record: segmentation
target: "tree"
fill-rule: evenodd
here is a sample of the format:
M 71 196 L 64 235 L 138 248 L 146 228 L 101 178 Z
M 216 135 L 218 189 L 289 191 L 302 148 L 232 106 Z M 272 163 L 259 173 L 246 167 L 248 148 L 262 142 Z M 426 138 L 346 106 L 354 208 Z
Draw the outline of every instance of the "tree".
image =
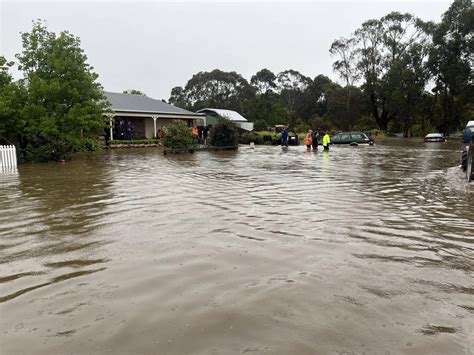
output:
M 237 127 L 234 122 L 231 121 L 222 117 L 219 117 L 217 123 L 212 130 L 210 143 L 212 146 L 225 147 L 234 146 L 238 144 L 238 134 Z
M 252 77 L 250 82 L 252 86 L 254 86 L 258 95 L 261 95 L 269 93 L 273 93 L 277 86 L 276 81 L 276 77 L 274 73 L 267 69 L 262 69 L 253 76 Z
M 32 31 L 21 35 L 23 47 L 22 53 L 15 55 L 19 62 L 19 68 L 23 73 L 24 77 L 18 85 L 25 88 L 25 96 L 23 105 L 16 119 L 17 134 L 21 152 L 24 158 L 35 160 L 46 160 L 62 158 L 68 153 L 83 149 L 93 148 L 98 136 L 104 133 L 105 122 L 102 114 L 107 105 L 101 86 L 97 81 L 98 76 L 93 72 L 93 68 L 87 63 L 87 58 L 80 46 L 80 39 L 66 31 L 62 32 L 58 35 L 48 30 L 42 21 L 35 21 L 33 25 Z
M 131 89 L 127 90 L 124 90 L 123 92 L 124 94 L 139 95 L 145 95 L 142 91 L 135 89 Z
M 296 102 L 299 95 L 306 90 L 306 89 L 311 83 L 311 79 L 305 76 L 299 72 L 291 69 L 279 73 L 277 77 L 278 86 L 277 86 L 280 97 L 283 104 L 289 111 L 294 111 Z
M 193 110 L 197 110 L 208 107 L 221 108 L 233 110 L 241 112 L 242 102 L 254 98 L 254 89 L 241 75 L 234 72 L 225 72 L 217 69 L 210 72 L 200 72 L 194 75 L 187 83 L 182 94 L 186 101 L 188 107 Z
M 346 82 L 346 86 L 350 87 L 359 77 L 363 79 L 362 89 L 370 108 L 373 117 L 381 129 L 386 129 L 390 120 L 402 120 L 405 133 L 407 134 L 416 114 L 417 108 L 415 102 L 421 98 L 429 78 L 426 70 L 427 52 L 432 24 L 424 22 L 412 15 L 392 12 L 381 18 L 364 22 L 361 27 L 354 32 L 354 36 L 349 39 L 341 39 L 333 42 L 330 52 L 338 58 L 332 66 Z M 349 114 L 351 100 L 350 95 L 352 91 L 350 88 L 347 92 L 347 111 Z
M 24 129 L 25 122 L 21 119 L 19 114 L 25 99 L 25 87 L 19 82 L 14 82 L 9 70 L 14 64 L 13 62 L 8 62 L 5 57 L 0 56 L 0 137 L 7 141 L 9 143 L 13 142 L 18 143 L 21 139 L 21 135 L 18 134 Z
M 471 0 L 455 0 L 444 14 L 441 23 L 436 26 L 433 32 L 433 44 L 430 52 L 429 67 L 435 78 L 434 100 L 440 101 L 442 109 L 441 118 L 438 119 L 437 128 L 444 132 L 449 132 L 459 128 L 468 118 L 470 111 L 472 115 L 472 105 L 474 94 L 473 84 L 474 80 L 474 58 L 472 54 L 474 50 L 474 42 L 473 38 L 474 28 L 474 8 Z

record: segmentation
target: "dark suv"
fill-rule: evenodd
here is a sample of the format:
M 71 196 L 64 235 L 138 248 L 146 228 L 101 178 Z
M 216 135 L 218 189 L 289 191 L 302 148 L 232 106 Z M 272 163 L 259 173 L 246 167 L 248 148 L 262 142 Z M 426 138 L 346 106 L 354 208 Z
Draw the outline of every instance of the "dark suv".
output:
M 354 146 L 356 146 L 362 144 L 373 145 L 374 143 L 375 142 L 364 133 L 362 132 L 341 132 L 331 137 L 331 143 L 335 145 L 344 144 L 348 144 Z

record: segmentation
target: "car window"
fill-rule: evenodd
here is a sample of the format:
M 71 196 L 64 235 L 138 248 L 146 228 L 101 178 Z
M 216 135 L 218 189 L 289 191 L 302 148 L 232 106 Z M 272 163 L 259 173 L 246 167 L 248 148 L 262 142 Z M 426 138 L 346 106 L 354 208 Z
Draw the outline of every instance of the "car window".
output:
M 350 135 L 346 134 L 342 134 L 340 139 L 343 141 L 350 140 Z
M 363 139 L 362 135 L 360 134 L 351 134 L 352 140 L 359 140 Z
M 474 126 L 470 126 L 472 127 L 467 127 L 466 129 L 466 133 L 474 133 Z
M 339 139 L 342 138 L 338 135 L 337 135 L 333 137 L 332 140 L 333 142 L 337 142 L 341 140 Z

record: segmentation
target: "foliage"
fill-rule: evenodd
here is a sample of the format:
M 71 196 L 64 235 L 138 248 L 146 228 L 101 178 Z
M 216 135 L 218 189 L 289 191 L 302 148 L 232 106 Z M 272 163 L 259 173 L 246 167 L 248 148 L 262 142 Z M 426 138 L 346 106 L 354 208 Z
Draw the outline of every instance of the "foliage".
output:
M 5 136 L 20 147 L 20 159 L 39 161 L 54 160 L 66 158 L 72 153 L 86 149 L 97 149 L 96 139 L 104 132 L 105 123 L 102 114 L 107 104 L 102 93 L 102 87 L 96 82 L 98 75 L 92 72 L 92 67 L 86 62 L 87 58 L 80 46 L 80 40 L 66 31 L 59 34 L 49 31 L 41 21 L 35 21 L 30 32 L 22 33 L 23 52 L 16 55 L 19 63 L 18 69 L 23 72 L 23 79 L 13 83 L 2 68 L 2 92 L 0 96 L 0 115 Z M 3 68 L 7 63 L 2 58 Z
M 258 131 L 262 131 L 268 129 L 268 126 L 266 120 L 262 119 L 256 119 L 254 123 L 254 130 Z
M 169 100 L 171 104 L 186 108 L 195 111 L 205 108 L 224 108 L 241 112 L 242 105 L 246 100 L 250 100 L 254 95 L 254 88 L 241 75 L 234 72 L 226 72 L 216 69 L 210 72 L 200 72 L 196 74 L 189 80 L 184 88 L 180 87 L 176 87 L 172 89 L 171 96 Z
M 316 116 L 310 121 L 309 125 L 314 132 L 315 130 L 320 131 L 328 131 L 332 129 L 332 127 L 330 123 L 326 120 L 320 117 Z M 307 127 L 301 127 L 302 129 L 298 131 L 303 132 L 307 132 L 307 130 L 302 130 Z
M 140 140 L 113 140 L 109 141 L 109 144 L 112 145 L 116 145 L 120 144 L 124 145 L 137 144 L 146 144 L 144 145 L 153 144 L 159 144 L 160 141 L 156 139 L 142 139 Z
M 352 128 L 353 130 L 358 131 L 362 131 L 364 132 L 371 131 L 377 128 L 377 125 L 374 118 L 373 117 L 368 115 L 364 115 L 359 118 L 357 122 Z
M 250 82 L 252 86 L 254 86 L 258 95 L 261 95 L 274 93 L 277 87 L 276 80 L 277 78 L 274 73 L 267 69 L 263 69 L 259 71 L 252 77 Z
M 211 136 L 210 143 L 213 146 L 222 147 L 233 146 L 237 145 L 239 140 L 237 126 L 231 121 L 225 118 L 219 117 L 217 123 L 213 128 L 211 132 Z
M 341 80 L 342 86 L 321 74 L 312 79 L 293 69 L 284 70 L 277 74 L 266 68 L 257 71 L 250 79 L 250 84 L 240 75 L 234 72 L 217 71 L 196 73 L 183 88 L 178 86 L 171 91 L 170 103 L 193 110 L 205 107 L 212 107 L 236 110 L 260 129 L 282 123 L 293 129 L 300 123 L 313 125 L 312 120 L 317 117 L 323 120 L 316 125 L 325 124 L 335 129 L 372 128 L 401 132 L 408 136 L 427 127 L 436 127 L 437 131 L 448 133 L 460 128 L 474 113 L 473 56 L 474 8 L 471 0 L 454 0 L 439 24 L 424 21 L 411 14 L 392 12 L 380 18 L 366 20 L 349 36 L 336 39 L 329 50 L 334 59 L 333 69 Z
M 194 137 L 193 138 L 192 132 L 185 121 L 181 120 L 174 120 L 171 124 L 165 126 L 163 130 L 164 132 L 163 144 L 167 147 L 174 149 L 184 149 L 188 148 L 192 146 Z
M 124 90 L 123 92 L 124 94 L 139 95 L 145 95 L 142 91 L 135 89 L 131 89 L 127 90 Z
M 242 144 L 249 144 L 252 142 L 256 144 L 263 144 L 263 137 L 260 135 L 254 132 L 246 132 L 242 134 L 241 134 L 239 138 L 239 143 Z

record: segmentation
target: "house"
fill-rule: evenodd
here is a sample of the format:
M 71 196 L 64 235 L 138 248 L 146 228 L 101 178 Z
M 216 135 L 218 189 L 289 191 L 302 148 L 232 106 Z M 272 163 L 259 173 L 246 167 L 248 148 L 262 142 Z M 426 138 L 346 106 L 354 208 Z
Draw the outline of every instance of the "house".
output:
M 152 98 L 142 95 L 128 94 L 109 92 L 104 92 L 106 99 L 111 103 L 110 110 L 113 112 L 104 112 L 104 116 L 109 117 L 110 127 L 108 134 L 110 139 L 113 140 L 115 134 L 115 139 L 124 139 L 123 132 L 123 126 L 133 127 L 133 138 L 140 139 L 145 138 L 155 138 L 158 129 L 170 123 L 176 119 L 185 120 L 190 127 L 195 126 L 204 126 L 206 115 L 201 113 L 194 113 Z M 128 139 L 132 138 L 129 135 Z
M 230 110 L 209 108 L 203 108 L 205 109 L 198 110 L 197 113 L 205 114 L 206 124 L 204 125 L 209 126 L 209 125 L 214 126 L 217 122 L 219 116 L 230 120 L 234 122 L 237 126 L 243 130 L 248 131 L 253 131 L 253 122 L 248 122 L 247 119 L 240 115 L 238 112 Z

